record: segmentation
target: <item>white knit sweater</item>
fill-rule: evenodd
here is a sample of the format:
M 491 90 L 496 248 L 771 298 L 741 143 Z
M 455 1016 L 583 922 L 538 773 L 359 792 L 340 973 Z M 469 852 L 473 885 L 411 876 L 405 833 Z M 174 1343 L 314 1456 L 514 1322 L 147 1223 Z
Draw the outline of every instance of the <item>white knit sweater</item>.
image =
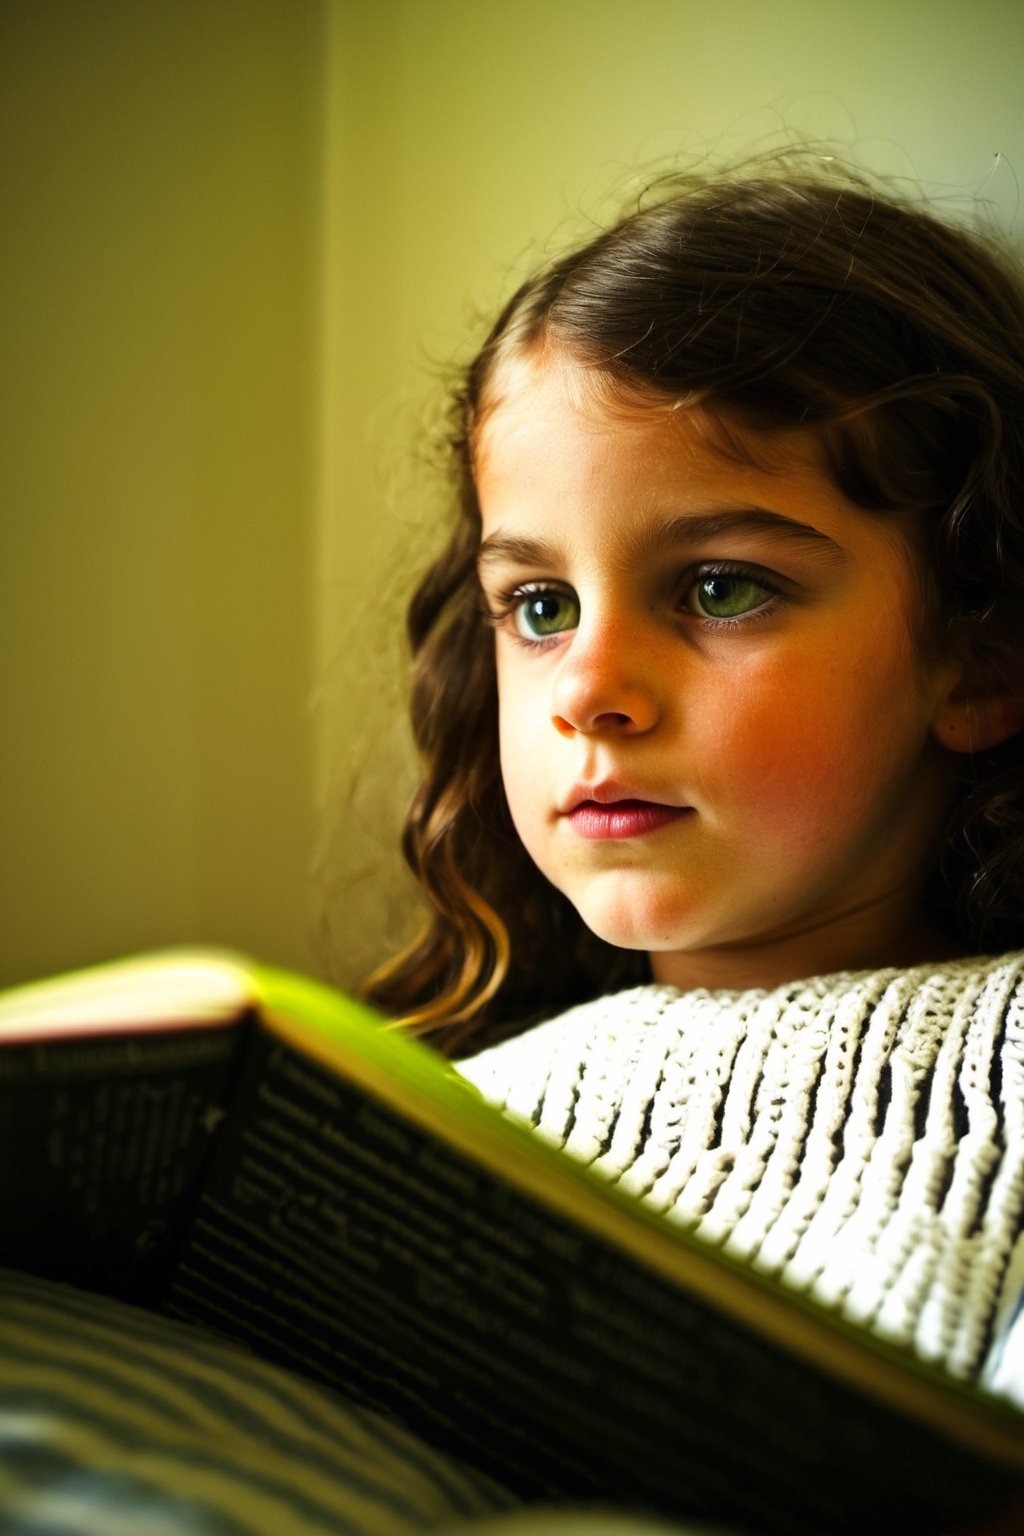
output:
M 845 1314 L 970 1378 L 980 1374 L 1024 1279 L 1024 953 L 901 970 L 830 975 L 765 991 L 684 993 L 652 984 L 586 1004 L 459 1064 L 487 1098 L 621 1185 L 758 1265 L 839 1306 Z

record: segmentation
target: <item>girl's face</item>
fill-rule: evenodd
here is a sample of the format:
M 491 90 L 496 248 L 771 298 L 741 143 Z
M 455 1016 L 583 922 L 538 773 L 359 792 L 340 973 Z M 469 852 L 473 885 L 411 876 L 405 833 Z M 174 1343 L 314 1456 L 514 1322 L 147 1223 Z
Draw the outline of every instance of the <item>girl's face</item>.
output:
M 478 571 L 496 628 L 502 775 L 514 823 L 530 856 L 597 935 L 613 944 L 650 952 L 655 978 L 681 985 L 761 986 L 835 969 L 938 958 L 949 948 L 928 932 L 921 910 L 921 883 L 950 795 L 947 758 L 934 739 L 937 713 L 959 679 L 959 667 L 918 644 L 922 598 L 911 552 L 892 524 L 847 502 L 818 464 L 810 435 L 768 439 L 771 469 L 726 458 L 697 413 L 610 405 L 571 364 L 540 366 L 523 360 L 505 369 L 500 395 L 479 436 L 477 485 L 484 524 Z

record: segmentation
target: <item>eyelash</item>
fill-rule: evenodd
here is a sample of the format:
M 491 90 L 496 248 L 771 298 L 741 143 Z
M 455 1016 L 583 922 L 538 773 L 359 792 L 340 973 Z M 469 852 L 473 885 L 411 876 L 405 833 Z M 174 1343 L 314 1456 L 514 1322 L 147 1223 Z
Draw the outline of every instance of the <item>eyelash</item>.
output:
M 760 568 L 725 561 L 703 563 L 686 571 L 682 585 L 682 599 L 678 612 L 696 619 L 705 631 L 733 629 L 768 616 L 789 599 L 780 584 Z M 571 629 L 556 631 L 549 636 L 526 636 L 515 629 L 515 617 L 523 603 L 531 597 L 547 595 L 576 598 L 571 586 L 552 581 L 535 580 L 521 583 L 492 595 L 491 604 L 485 611 L 485 617 L 496 630 L 507 630 L 512 641 L 531 651 L 545 650 L 562 639 Z M 769 595 L 759 606 L 735 617 L 713 617 L 689 608 L 684 604 L 700 583 L 717 577 L 752 581 Z

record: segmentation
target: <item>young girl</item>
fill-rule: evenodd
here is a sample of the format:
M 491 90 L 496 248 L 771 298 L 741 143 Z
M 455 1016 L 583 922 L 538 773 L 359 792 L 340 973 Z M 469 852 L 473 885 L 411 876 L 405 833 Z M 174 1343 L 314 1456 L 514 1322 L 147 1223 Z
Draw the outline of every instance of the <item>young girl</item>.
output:
M 927 212 L 829 175 L 669 181 L 652 203 L 527 281 L 501 314 L 456 399 L 453 445 L 461 512 L 450 542 L 415 594 L 408 621 L 416 662 L 412 719 L 427 769 L 405 831 L 405 852 L 432 905 L 431 922 L 421 940 L 370 986 L 373 997 L 450 1048 L 470 1045 L 487 1024 L 523 1021 L 652 975 L 680 987 L 762 987 L 821 972 L 932 961 L 1019 944 L 1024 926 L 1024 297 L 1018 276 L 979 240 Z
M 782 171 L 667 181 L 648 204 L 524 283 L 501 314 L 457 396 L 452 440 L 461 510 L 448 544 L 417 590 L 408 619 L 416 666 L 412 716 L 426 771 L 406 826 L 404 851 L 431 904 L 423 937 L 369 984 L 369 996 L 455 1054 L 486 1094 L 627 1186 L 741 1253 L 959 1372 L 1024 1396 L 991 1354 L 1024 1281 L 1024 956 L 1024 881 L 1024 289 L 1011 261 L 965 230 L 849 178 Z

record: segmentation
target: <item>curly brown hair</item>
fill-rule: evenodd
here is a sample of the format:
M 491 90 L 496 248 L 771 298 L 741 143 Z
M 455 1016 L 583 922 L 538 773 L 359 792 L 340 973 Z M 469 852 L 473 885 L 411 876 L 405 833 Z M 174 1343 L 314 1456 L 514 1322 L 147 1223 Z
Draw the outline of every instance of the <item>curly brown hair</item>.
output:
M 849 175 L 759 170 L 722 176 L 670 178 L 613 227 L 538 271 L 509 300 L 454 395 L 451 444 L 459 514 L 449 541 L 414 593 L 407 620 L 415 666 L 411 715 L 425 770 L 403 833 L 405 856 L 428 898 L 432 915 L 418 941 L 365 984 L 368 997 L 450 1049 L 647 976 L 646 957 L 610 947 L 589 932 L 568 902 L 536 870 L 513 830 L 500 779 L 493 642 L 475 572 L 481 526 L 472 451 L 500 363 L 551 342 L 630 398 L 701 405 L 753 431 L 814 428 L 837 487 L 863 509 L 924 518 L 942 622 L 964 637 L 1003 690 L 1024 694 L 1024 284 L 1015 263 L 994 241 Z M 972 951 L 1024 943 L 1024 754 L 1020 736 L 967 759 L 928 898 L 938 919 Z

